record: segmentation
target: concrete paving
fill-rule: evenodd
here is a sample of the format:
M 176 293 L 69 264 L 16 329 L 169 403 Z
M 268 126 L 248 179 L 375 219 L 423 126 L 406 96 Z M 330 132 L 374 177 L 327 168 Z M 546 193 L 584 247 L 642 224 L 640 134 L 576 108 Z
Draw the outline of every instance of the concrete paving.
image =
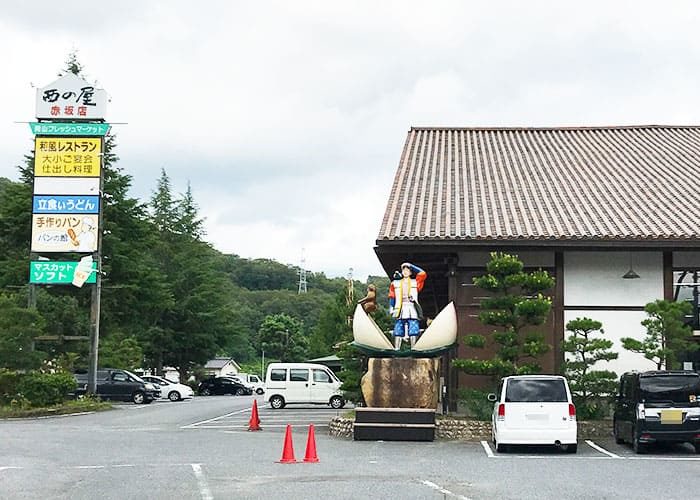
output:
M 268 409 L 258 396 L 262 432 L 246 432 L 253 397 L 215 396 L 176 403 L 160 402 L 145 406 L 121 405 L 111 412 L 67 417 L 0 422 L 0 499 L 47 499 L 269 499 L 354 499 L 363 498 L 402 499 L 559 499 L 563 498 L 676 499 L 696 498 L 700 483 L 700 458 L 688 445 L 657 448 L 647 455 L 634 455 L 628 446 L 616 445 L 612 440 L 580 441 L 578 453 L 572 456 L 547 447 L 520 447 L 507 454 L 496 453 L 490 443 L 437 441 L 433 443 L 361 442 L 329 437 L 323 423 L 338 411 L 322 407 Z M 294 450 L 298 461 L 304 458 L 308 424 L 314 422 L 319 463 L 280 464 L 285 424 L 292 423 Z

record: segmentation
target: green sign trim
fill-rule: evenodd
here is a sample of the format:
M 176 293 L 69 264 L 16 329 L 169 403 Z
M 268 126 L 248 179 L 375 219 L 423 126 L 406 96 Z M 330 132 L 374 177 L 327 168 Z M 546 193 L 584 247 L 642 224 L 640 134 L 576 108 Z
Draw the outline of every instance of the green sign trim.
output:
M 111 126 L 109 123 L 89 123 L 91 122 L 79 123 L 51 122 L 30 122 L 29 124 L 33 134 L 38 135 L 76 136 L 105 136 L 108 132 Z
M 71 285 L 78 262 L 64 261 L 30 261 L 30 284 Z M 96 283 L 96 272 L 92 272 L 85 283 Z M 96 271 L 98 265 L 93 261 L 92 269 Z

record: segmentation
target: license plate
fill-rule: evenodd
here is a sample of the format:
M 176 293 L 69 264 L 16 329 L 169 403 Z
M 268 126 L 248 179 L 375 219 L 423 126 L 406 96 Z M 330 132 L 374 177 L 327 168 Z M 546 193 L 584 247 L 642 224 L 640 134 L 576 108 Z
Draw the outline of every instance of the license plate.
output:
M 548 414 L 526 414 L 526 418 L 527 420 L 536 421 L 547 421 L 548 419 Z
M 660 412 L 661 422 L 663 424 L 682 424 L 683 418 L 683 414 L 682 410 L 663 410 Z

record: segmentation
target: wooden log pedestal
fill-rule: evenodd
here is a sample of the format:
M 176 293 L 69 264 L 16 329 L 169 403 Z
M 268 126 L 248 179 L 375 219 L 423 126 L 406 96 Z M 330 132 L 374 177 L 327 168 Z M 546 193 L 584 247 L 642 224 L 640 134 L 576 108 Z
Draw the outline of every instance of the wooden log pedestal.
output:
M 356 416 L 353 431 L 355 440 L 433 441 L 435 434 L 435 414 L 438 401 L 439 383 L 439 358 L 369 358 L 368 370 L 361 380 L 362 391 L 367 407 L 356 409 Z

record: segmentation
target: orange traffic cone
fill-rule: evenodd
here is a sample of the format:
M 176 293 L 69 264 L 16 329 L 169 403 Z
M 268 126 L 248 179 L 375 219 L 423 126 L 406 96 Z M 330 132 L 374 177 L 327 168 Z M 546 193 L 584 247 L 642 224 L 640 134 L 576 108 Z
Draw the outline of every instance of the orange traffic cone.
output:
M 315 436 L 314 425 L 310 423 L 309 428 L 307 442 L 305 455 L 304 462 L 309 462 L 314 463 L 319 462 L 316 449 Z
M 249 421 L 249 426 L 248 431 L 258 431 L 262 430 L 260 426 L 260 422 L 258 414 L 257 402 L 254 398 L 251 417 Z
M 288 424 L 286 429 L 283 452 L 281 459 L 278 463 L 296 463 L 296 460 L 294 454 L 293 446 L 291 429 L 291 425 Z

